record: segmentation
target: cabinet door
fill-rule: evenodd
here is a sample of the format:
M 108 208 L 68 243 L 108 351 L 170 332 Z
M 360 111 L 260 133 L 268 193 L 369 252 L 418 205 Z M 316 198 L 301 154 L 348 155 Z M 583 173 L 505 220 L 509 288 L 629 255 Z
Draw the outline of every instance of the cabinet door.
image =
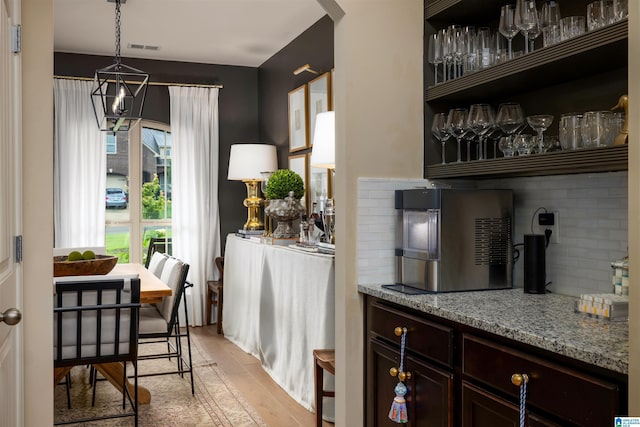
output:
M 409 426 L 426 426 L 433 427 L 453 425 L 453 375 L 413 358 L 408 357 L 406 362 L 407 366 L 406 370 L 411 372 L 412 376 L 410 380 L 405 381 L 408 391 L 406 398 L 408 410 Z M 367 426 L 398 426 L 387 417 L 395 396 L 394 389 L 398 381 L 397 377 L 392 377 L 388 371 L 393 367 L 399 367 L 399 351 L 388 346 L 372 338 L 369 342 L 367 369 Z
M 509 402 L 480 389 L 464 381 L 462 384 L 462 427 L 519 427 L 519 407 Z M 559 426 L 554 423 L 527 411 L 526 425 L 530 427 Z

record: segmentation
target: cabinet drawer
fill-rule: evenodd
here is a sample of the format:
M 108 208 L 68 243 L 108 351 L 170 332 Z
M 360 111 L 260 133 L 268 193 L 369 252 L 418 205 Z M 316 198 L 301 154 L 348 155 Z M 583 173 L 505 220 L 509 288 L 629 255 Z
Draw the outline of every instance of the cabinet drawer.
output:
M 454 332 L 452 328 L 440 325 L 400 311 L 374 301 L 369 307 L 368 314 L 368 323 L 369 331 L 378 336 L 399 344 L 401 339 L 394 332 L 395 327 L 404 327 L 408 328 L 407 339 L 407 349 L 424 357 L 449 367 L 453 367 L 453 344 Z
M 515 373 L 525 373 L 530 377 L 527 386 L 527 404 L 572 423 L 597 426 L 610 425 L 613 418 L 619 411 L 620 386 L 551 362 L 464 333 L 463 338 L 463 363 L 462 372 L 466 379 L 472 379 L 483 383 L 499 391 L 512 396 L 514 402 L 518 402 L 519 388 L 511 383 L 511 375 Z

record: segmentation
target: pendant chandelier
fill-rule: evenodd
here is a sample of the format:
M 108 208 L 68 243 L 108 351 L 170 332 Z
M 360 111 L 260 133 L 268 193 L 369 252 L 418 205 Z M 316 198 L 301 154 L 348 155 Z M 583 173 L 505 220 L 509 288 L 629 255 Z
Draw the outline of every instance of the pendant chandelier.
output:
M 135 68 L 122 64 L 120 56 L 120 8 L 122 0 L 107 0 L 115 2 L 115 63 L 108 67 L 96 70 L 91 96 L 97 122 L 100 130 L 109 132 L 128 131 L 142 116 L 142 111 L 149 79 L 149 74 Z

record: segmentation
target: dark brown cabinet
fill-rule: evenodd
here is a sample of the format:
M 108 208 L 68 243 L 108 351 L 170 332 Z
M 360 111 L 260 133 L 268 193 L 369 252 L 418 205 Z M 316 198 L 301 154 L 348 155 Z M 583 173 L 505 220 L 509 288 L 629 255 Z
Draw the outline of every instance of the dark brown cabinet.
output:
M 405 370 L 411 374 L 411 378 L 404 381 L 408 391 L 405 397 L 408 409 L 408 426 L 421 427 L 442 427 L 453 426 L 453 374 L 423 362 L 419 358 L 407 357 Z M 395 394 L 394 389 L 398 382 L 398 378 L 390 376 L 390 369 L 399 366 L 399 353 L 398 348 L 393 348 L 374 339 L 369 344 L 369 348 L 372 386 L 368 390 L 370 401 L 374 403 L 369 406 L 368 426 L 398 426 L 387 417 Z
M 406 365 L 405 370 L 412 375 L 405 383 L 409 390 L 406 396 L 410 426 L 449 426 L 484 427 L 517 426 L 519 418 L 519 388 L 510 382 L 513 374 L 527 374 L 530 379 L 527 386 L 527 426 L 609 426 L 615 416 L 625 415 L 627 408 L 627 376 L 560 356 L 534 347 L 430 315 L 370 296 L 366 296 L 366 385 L 366 426 L 395 426 L 388 418 L 398 378 L 390 376 L 390 369 L 399 367 L 400 339 L 394 332 L 395 327 L 407 327 Z

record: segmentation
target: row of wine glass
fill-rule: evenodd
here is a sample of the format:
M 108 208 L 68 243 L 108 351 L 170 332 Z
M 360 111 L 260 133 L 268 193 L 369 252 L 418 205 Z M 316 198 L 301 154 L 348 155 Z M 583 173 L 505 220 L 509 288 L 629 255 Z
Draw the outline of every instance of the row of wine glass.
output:
M 472 104 L 469 109 L 463 108 L 453 108 L 447 113 L 438 113 L 434 115 L 431 131 L 433 136 L 442 146 L 442 164 L 446 164 L 445 153 L 445 144 L 451 137 L 457 141 L 457 162 L 462 162 L 462 140 L 466 139 L 467 145 L 466 161 L 487 159 L 489 155 L 486 140 L 490 135 L 494 140 L 493 157 L 497 157 L 498 138 L 502 135 L 507 138 L 505 143 L 509 142 L 513 143 L 515 135 L 520 133 L 528 126 L 536 132 L 536 136 L 527 140 L 530 146 L 526 154 L 534 152 L 545 152 L 554 147 L 551 140 L 545 140 L 543 136 L 544 131 L 553 123 L 553 115 L 533 115 L 525 117 L 520 104 L 512 102 L 500 104 L 496 114 L 490 104 Z M 479 139 L 474 159 L 471 147 L 475 136 Z
M 573 16 L 561 18 L 559 2 L 552 0 L 545 0 L 537 10 L 536 1 L 526 0 L 516 0 L 516 5 L 510 4 L 501 6 L 499 28 L 497 32 L 493 32 L 487 27 L 476 28 L 472 26 L 451 25 L 430 35 L 428 43 L 427 61 L 434 66 L 434 84 L 457 78 L 469 73 L 493 66 L 522 55 L 524 52 L 512 52 L 512 40 L 519 32 L 525 37 L 524 54 L 534 51 L 534 40 L 542 33 L 544 47 L 581 35 L 585 32 L 585 16 Z M 599 0 L 588 5 L 587 16 L 588 30 L 593 30 L 605 25 L 613 24 L 627 17 L 627 0 Z M 443 64 L 442 79 L 439 79 L 439 64 Z

